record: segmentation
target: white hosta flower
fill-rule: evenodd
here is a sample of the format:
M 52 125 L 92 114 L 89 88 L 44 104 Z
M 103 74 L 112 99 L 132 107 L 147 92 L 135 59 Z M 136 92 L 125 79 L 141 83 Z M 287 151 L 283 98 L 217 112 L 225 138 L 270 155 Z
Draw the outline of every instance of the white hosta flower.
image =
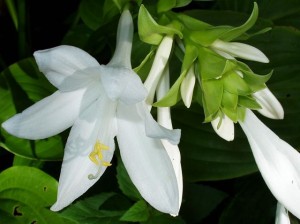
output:
M 178 200 L 179 207 L 181 206 L 183 189 L 183 182 L 181 164 L 181 159 L 180 152 L 178 146 L 178 145 L 171 144 L 166 140 L 163 139 L 162 142 L 171 160 L 175 173 L 177 180 L 178 187 L 178 191 L 179 195 L 178 194 L 179 202 Z M 164 127 L 169 129 L 173 129 L 172 121 L 171 118 L 170 107 L 158 107 L 157 110 L 157 119 L 158 123 Z M 169 67 L 167 64 L 166 70 L 165 68 L 164 73 L 158 85 L 157 91 L 156 92 L 157 98 L 158 100 L 164 97 L 165 95 L 168 91 L 170 86 L 169 73 Z M 175 215 L 177 214 L 172 214 Z
M 275 224 L 290 224 L 290 221 L 288 212 L 281 203 L 278 202 L 277 205 L 276 213 Z
M 220 122 L 221 117 L 218 117 L 212 121 L 211 122 L 213 128 L 216 133 L 225 140 L 230 141 L 232 141 L 234 138 L 234 122 L 228 117 L 229 116 L 223 115 L 221 123 Z
M 240 124 L 248 139 L 250 145 L 257 165 L 261 173 L 261 174 L 270 190 L 275 197 L 283 206 L 297 217 L 300 218 L 300 211 L 299 207 L 300 203 L 300 154 L 290 145 L 281 139 L 258 119 L 251 110 L 247 109 L 244 121 L 239 121 Z
M 188 71 L 187 74 L 183 80 L 180 87 L 181 92 L 181 96 L 184 103 L 187 108 L 190 108 L 192 100 L 193 94 L 194 89 L 196 80 L 194 68 L 194 64 L 192 64 L 192 65 Z
M 268 63 L 269 59 L 265 56 L 263 52 L 262 52 L 258 49 L 250 45 L 242 43 L 236 42 L 228 42 L 217 39 L 210 46 L 215 52 L 228 59 L 232 59 L 236 57 L 248 60 L 260 62 L 264 63 Z
M 55 211 L 59 210 L 68 205 L 90 188 L 101 176 L 110 164 L 115 148 L 114 137 L 117 137 L 120 153 L 126 169 L 131 179 L 145 200 L 155 208 L 166 213 L 177 214 L 179 209 L 178 200 L 178 185 L 172 163 L 160 139 L 167 139 L 177 145 L 181 134 L 179 130 L 170 130 L 158 125 L 154 120 L 144 102 L 147 92 L 140 79 L 132 70 L 130 60 L 133 29 L 133 23 L 129 11 L 124 11 L 119 22 L 117 41 L 117 48 L 114 56 L 108 65 L 99 65 L 97 61 L 87 53 L 77 48 L 69 46 L 62 46 L 33 53 L 39 68 L 58 90 L 52 95 L 38 102 L 21 113 L 16 115 L 2 124 L 2 127 L 10 133 L 16 136 L 29 139 L 40 139 L 50 137 L 72 126 L 66 145 L 59 183 L 57 202 L 50 208 Z
M 263 89 L 254 93 L 253 95 L 254 97 L 260 105 L 261 105 L 262 109 L 259 109 L 258 112 L 267 117 L 273 119 L 283 119 L 284 117 L 284 111 L 282 106 L 275 96 L 272 93 L 269 89 L 267 87 Z
M 148 95 L 146 100 L 147 104 L 152 105 L 153 103 L 156 88 L 165 68 L 168 62 L 169 57 L 172 49 L 173 39 L 173 37 L 169 36 L 166 35 L 162 40 L 157 50 L 151 69 L 144 84 L 146 88 L 148 91 Z

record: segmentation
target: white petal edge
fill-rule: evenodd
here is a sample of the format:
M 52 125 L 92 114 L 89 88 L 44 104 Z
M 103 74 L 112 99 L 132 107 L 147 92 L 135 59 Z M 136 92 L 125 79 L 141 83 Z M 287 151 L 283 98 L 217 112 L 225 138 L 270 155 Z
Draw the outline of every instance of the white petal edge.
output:
M 211 47 L 214 49 L 225 52 L 225 53 L 229 54 L 234 57 L 238 57 L 244 59 L 254 61 L 265 63 L 269 63 L 269 59 L 265 56 L 265 54 L 258 49 L 250 45 L 242 43 L 236 42 L 226 42 L 218 39 L 212 43 Z
M 82 89 L 72 92 L 63 92 L 57 91 L 53 94 L 36 103 L 19 114 L 16 115 L 2 123 L 2 127 L 9 133 L 20 138 L 22 138 L 34 140 L 47 138 L 57 134 L 72 126 L 75 120 L 79 115 L 79 113 L 95 100 L 99 95 L 99 93 L 96 86 L 90 89 Z
M 154 100 L 155 91 L 157 87 L 157 85 L 166 66 L 171 52 L 173 41 L 173 37 L 169 36 L 165 36 L 161 42 L 157 50 L 152 66 L 147 78 L 144 83 L 145 86 L 148 91 L 148 96 L 146 100 L 146 104 L 152 105 Z
M 244 121 L 239 121 L 242 128 L 248 139 L 250 145 L 257 165 L 267 185 L 274 196 L 283 206 L 297 217 L 300 218 L 300 212 L 299 208 L 300 200 L 300 154 L 290 145 L 281 139 L 258 119 L 251 110 L 247 109 Z
M 216 133 L 222 138 L 227 141 L 231 141 L 234 140 L 234 123 L 228 116 L 224 115 L 222 118 L 221 124 L 219 128 L 220 117 L 218 117 L 212 121 L 211 122 L 213 128 Z
M 178 145 L 174 145 L 169 142 L 166 140 L 161 140 L 164 147 L 167 152 L 170 159 L 172 163 L 175 173 L 177 181 L 179 196 L 178 194 L 179 199 L 178 203 L 180 208 L 182 202 L 183 186 L 183 181 L 181 163 L 181 158 L 180 151 L 178 147 Z M 169 129 L 173 129 L 173 127 L 171 119 L 171 114 L 170 107 L 158 107 L 157 110 L 157 120 L 160 125 L 164 127 Z M 169 73 L 166 73 L 159 82 L 157 90 L 157 98 L 158 100 L 162 98 L 166 93 L 169 89 Z M 175 215 L 177 214 L 172 214 Z
M 281 203 L 278 202 L 277 205 L 275 221 L 275 224 L 290 224 L 290 220 L 289 217 L 288 212 Z
M 144 102 L 142 102 L 135 105 L 139 114 L 143 119 L 145 127 L 145 131 L 147 136 L 153 138 L 161 139 L 165 139 L 169 141 L 172 144 L 176 145 L 179 143 L 181 135 L 181 130 L 177 129 L 173 129 L 171 130 L 161 126 L 154 120 L 147 106 Z
M 85 69 L 91 67 L 96 67 L 100 65 L 95 58 L 94 58 L 86 52 L 76 47 L 66 45 L 62 45 L 57 47 L 49 49 L 34 52 L 34 56 L 40 71 L 44 73 L 44 74 L 51 83 L 58 88 L 66 78 L 72 75 L 76 71 Z
M 58 195 L 56 203 L 50 209 L 57 212 L 67 206 L 84 193 L 102 176 L 107 167 L 103 166 L 100 167 L 94 163 L 89 159 L 89 155 L 93 150 L 93 148 L 97 140 L 110 148 L 102 151 L 104 161 L 109 162 L 111 161 L 115 149 L 114 142 L 114 138 L 116 134 L 116 127 L 115 110 L 116 106 L 112 103 L 107 103 L 108 101 L 102 98 L 88 107 L 80 116 L 76 121 L 73 126 L 70 133 L 65 149 L 64 157 L 59 180 Z M 89 175 L 95 175 L 96 179 L 89 179 Z
M 188 71 L 186 76 L 183 80 L 181 84 L 180 91 L 181 89 L 181 96 L 184 103 L 187 108 L 190 108 L 192 100 L 194 88 L 195 86 L 196 79 L 194 71 L 194 64 L 193 64 Z
M 132 47 L 133 29 L 134 29 L 133 24 L 132 17 L 129 10 L 124 10 L 119 20 L 118 28 L 117 33 L 116 48 L 114 54 L 112 58 L 108 64 L 108 66 L 122 66 L 131 69 L 131 51 Z
M 257 111 L 261 113 L 261 114 L 269 118 L 274 119 L 283 119 L 284 117 L 284 111 L 282 106 L 280 103 L 270 90 L 267 87 L 263 89 L 258 91 L 253 94 L 254 97 L 258 102 L 262 108 Z
M 118 134 L 117 138 L 120 150 L 120 153 L 126 169 L 131 179 L 145 200 L 153 207 L 162 212 L 175 215 L 179 212 L 177 179 L 170 159 L 160 139 L 155 139 L 147 137 L 144 126 L 145 126 L 143 119 L 139 115 L 135 107 L 119 104 L 117 112 L 118 120 Z

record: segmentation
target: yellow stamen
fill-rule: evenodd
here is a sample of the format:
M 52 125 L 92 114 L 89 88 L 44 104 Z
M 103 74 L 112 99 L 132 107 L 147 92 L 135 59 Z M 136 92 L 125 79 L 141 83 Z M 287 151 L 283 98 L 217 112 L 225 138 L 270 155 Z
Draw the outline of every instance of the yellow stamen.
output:
M 88 175 L 88 177 L 90 180 L 95 179 L 100 175 L 101 171 L 101 167 L 100 165 L 107 167 L 112 165 L 110 162 L 104 161 L 104 157 L 102 151 L 105 150 L 109 150 L 109 146 L 103 144 L 98 140 L 97 140 L 94 146 L 93 150 L 89 155 L 89 159 L 94 163 L 99 166 L 99 170 L 98 171 L 95 175 L 91 174 Z

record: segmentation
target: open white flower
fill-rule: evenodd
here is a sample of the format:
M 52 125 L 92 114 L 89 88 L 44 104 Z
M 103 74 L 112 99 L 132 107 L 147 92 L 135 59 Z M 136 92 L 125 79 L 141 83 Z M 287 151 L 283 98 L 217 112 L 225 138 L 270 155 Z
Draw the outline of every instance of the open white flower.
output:
M 300 218 L 300 212 L 299 208 L 300 202 L 300 154 L 290 145 L 281 139 L 259 120 L 250 109 L 247 109 L 244 121 L 239 121 L 240 124 L 248 139 L 250 145 L 257 165 L 268 187 L 274 196 L 283 206 L 297 217 Z
M 172 163 L 160 139 L 166 139 L 177 145 L 180 137 L 180 131 L 166 129 L 156 123 L 152 117 L 144 101 L 147 96 L 147 92 L 140 79 L 132 70 L 130 60 L 133 29 L 133 23 L 129 10 L 123 12 L 118 27 L 117 46 L 114 56 L 108 65 L 99 65 L 97 61 L 87 53 L 77 48 L 69 46 L 62 46 L 33 53 L 40 69 L 54 86 L 59 89 L 54 94 L 38 102 L 21 113 L 16 115 L 2 124 L 2 127 L 10 133 L 16 136 L 29 139 L 40 139 L 52 136 L 72 126 L 67 142 L 60 176 L 57 201 L 50 209 L 57 211 L 68 205 L 90 188 L 101 176 L 110 164 L 115 149 L 114 137 L 117 137 L 121 156 L 128 173 L 131 179 L 145 200 L 155 208 L 166 213 L 177 214 L 179 209 L 178 200 L 178 185 Z

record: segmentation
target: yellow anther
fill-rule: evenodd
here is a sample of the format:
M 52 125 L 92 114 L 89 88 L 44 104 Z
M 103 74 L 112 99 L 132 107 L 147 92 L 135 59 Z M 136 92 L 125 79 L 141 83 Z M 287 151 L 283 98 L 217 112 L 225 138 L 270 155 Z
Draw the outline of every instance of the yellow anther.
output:
M 111 163 L 104 161 L 101 162 L 102 165 L 107 167 L 113 165 Z
M 89 155 L 90 160 L 97 165 L 100 165 L 100 161 L 102 166 L 110 166 L 111 164 L 109 162 L 103 161 L 103 155 L 102 151 L 105 150 L 109 150 L 109 147 L 103 144 L 98 140 L 97 140 L 94 146 L 93 150 Z

